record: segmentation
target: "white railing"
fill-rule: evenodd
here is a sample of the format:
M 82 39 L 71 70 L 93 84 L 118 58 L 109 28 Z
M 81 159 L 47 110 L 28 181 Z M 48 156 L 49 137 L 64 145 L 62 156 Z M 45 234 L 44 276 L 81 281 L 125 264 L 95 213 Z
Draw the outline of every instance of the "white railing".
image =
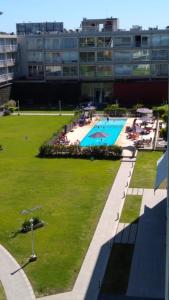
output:
M 6 74 L 0 75 L 0 82 L 8 81 L 13 79 L 14 75 L 14 73 L 10 73 Z

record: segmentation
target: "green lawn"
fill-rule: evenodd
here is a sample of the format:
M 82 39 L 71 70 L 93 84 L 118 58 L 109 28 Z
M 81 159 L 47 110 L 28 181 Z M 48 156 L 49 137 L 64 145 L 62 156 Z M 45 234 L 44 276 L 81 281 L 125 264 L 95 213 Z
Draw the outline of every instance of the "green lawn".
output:
M 155 181 L 156 175 L 157 160 L 162 156 L 163 152 L 159 151 L 154 151 L 148 152 L 144 151 L 144 152 L 139 151 L 137 157 L 136 163 L 134 169 L 132 177 L 130 184 L 130 187 L 145 188 L 154 188 Z M 161 187 L 164 188 L 164 186 Z
M 3 286 L 0 280 L 0 300 L 6 300 L 7 299 L 5 294 Z
M 120 162 L 116 161 L 99 161 L 64 159 L 42 159 L 35 157 L 38 152 L 38 147 L 58 129 L 62 125 L 70 120 L 70 117 L 38 116 L 14 116 L 0 118 L 0 144 L 2 144 L 4 150 L 0 152 L 0 163 L 1 167 L 0 178 L 0 217 L 1 221 L 0 242 L 13 254 L 20 264 L 24 264 L 31 253 L 31 234 L 18 234 L 15 238 L 11 238 L 11 233 L 19 228 L 22 222 L 32 215 L 24 216 L 19 213 L 25 209 L 34 207 L 42 204 L 42 208 L 35 212 L 34 215 L 39 217 L 46 222 L 46 226 L 35 231 L 35 251 L 38 257 L 38 261 L 28 265 L 25 270 L 30 280 L 37 295 L 51 294 L 71 289 L 75 280 L 96 226 L 110 189 L 114 178 L 119 167 Z
M 137 219 L 139 216 L 141 205 L 142 196 L 134 195 L 127 195 L 127 197 L 126 197 L 122 212 L 120 219 L 120 222 L 125 223 L 132 223 L 137 221 Z

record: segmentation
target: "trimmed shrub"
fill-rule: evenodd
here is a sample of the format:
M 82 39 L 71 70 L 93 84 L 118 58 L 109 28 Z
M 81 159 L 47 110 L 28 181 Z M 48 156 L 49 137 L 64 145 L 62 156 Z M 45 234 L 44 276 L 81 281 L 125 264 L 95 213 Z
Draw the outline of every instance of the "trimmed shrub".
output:
M 122 153 L 122 149 L 121 147 L 116 145 L 108 146 L 103 146 L 85 147 L 81 147 L 78 145 L 69 145 L 55 144 L 51 145 L 47 144 L 45 144 L 40 147 L 39 152 L 39 157 L 62 158 L 88 158 L 90 159 L 92 157 L 96 159 L 112 159 L 112 160 L 121 158 Z

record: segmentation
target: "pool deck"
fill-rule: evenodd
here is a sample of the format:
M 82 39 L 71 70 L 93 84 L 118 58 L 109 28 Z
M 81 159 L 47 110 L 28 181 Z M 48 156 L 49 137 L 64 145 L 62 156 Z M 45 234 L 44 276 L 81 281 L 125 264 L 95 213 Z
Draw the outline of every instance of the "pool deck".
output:
M 133 150 L 135 146 L 134 147 L 135 140 L 130 139 L 127 137 L 128 135 L 125 130 L 127 126 L 130 127 L 132 127 L 134 118 L 127 118 L 127 120 L 115 143 L 117 145 L 122 147 L 123 148 L 123 152 L 122 156 L 125 157 L 131 157 L 133 154 Z M 70 144 L 79 144 L 82 140 L 87 134 L 101 118 L 97 116 L 92 119 L 91 123 L 83 126 L 76 126 L 71 132 L 67 133 L 67 139 L 69 140 Z M 154 137 L 154 133 L 152 130 L 150 133 L 143 137 L 144 136 L 140 136 L 140 139 L 144 138 L 145 140 L 149 140 L 151 137 L 152 141 Z M 155 122 L 154 127 L 156 124 Z
M 100 119 L 99 117 L 94 117 L 92 120 L 92 122 L 90 124 L 86 125 L 80 127 L 80 126 L 75 127 L 72 132 L 67 133 L 67 138 L 70 142 L 70 144 L 73 144 L 81 141 Z M 125 127 L 127 126 L 131 126 L 133 122 L 133 118 L 128 118 L 118 138 L 116 142 L 117 145 L 124 147 L 131 145 L 133 145 L 133 141 L 127 139 L 125 131 Z

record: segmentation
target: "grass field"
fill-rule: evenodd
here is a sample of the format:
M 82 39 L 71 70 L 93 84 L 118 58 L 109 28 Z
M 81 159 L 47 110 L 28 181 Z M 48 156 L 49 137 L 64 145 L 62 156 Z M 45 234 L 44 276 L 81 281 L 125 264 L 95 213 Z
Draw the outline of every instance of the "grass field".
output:
M 137 219 L 139 216 L 141 205 L 142 196 L 134 195 L 127 195 L 125 201 L 122 212 L 120 219 L 120 222 L 125 223 L 132 223 L 137 221 Z
M 0 300 L 7 300 L 4 290 L 3 286 L 0 280 Z
M 9 117 L 0 118 L 0 144 L 2 144 L 4 150 L 0 152 L 0 162 L 1 166 L 0 179 L 0 217 L 1 221 L 0 242 L 13 254 L 20 264 L 25 263 L 31 253 L 31 233 L 19 234 L 14 238 L 11 237 L 11 233 L 19 228 L 21 224 L 26 218 L 30 218 L 31 214 L 24 216 L 19 213 L 23 210 L 40 205 L 43 207 L 33 213 L 34 216 L 40 217 L 47 224 L 43 228 L 35 231 L 35 251 L 38 257 L 36 262 L 28 265 L 25 270 L 30 280 L 37 295 L 51 294 L 71 289 L 80 267 L 93 234 L 106 199 L 119 166 L 120 162 L 104 161 L 76 160 L 70 159 L 40 159 L 35 156 L 38 152 L 38 147 L 58 129 L 62 125 L 70 120 L 70 117 L 36 116 L 13 116 Z
M 143 152 L 139 151 L 137 157 L 136 163 L 130 184 L 130 187 L 145 188 L 154 188 L 155 181 L 156 175 L 157 160 L 162 156 L 163 152 L 159 151 Z M 160 187 L 165 188 L 164 184 Z

